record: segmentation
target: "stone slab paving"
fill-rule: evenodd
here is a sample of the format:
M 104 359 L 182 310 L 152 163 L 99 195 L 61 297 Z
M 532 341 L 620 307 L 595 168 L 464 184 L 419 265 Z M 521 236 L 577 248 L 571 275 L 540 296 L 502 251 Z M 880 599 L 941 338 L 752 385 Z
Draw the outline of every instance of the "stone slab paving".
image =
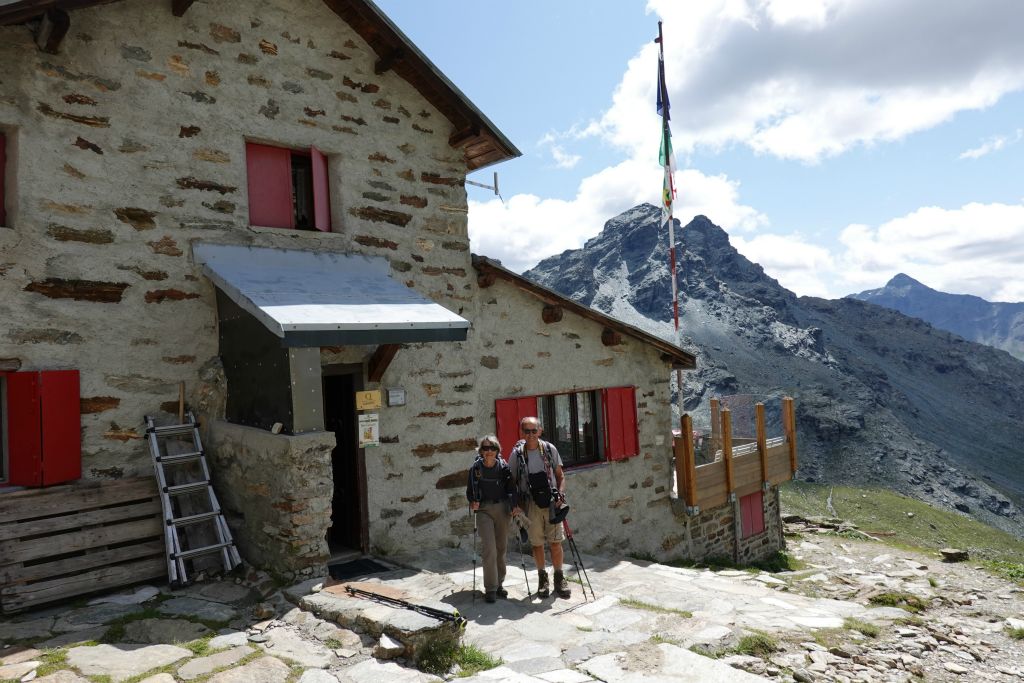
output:
M 163 613 L 186 616 L 197 619 L 221 622 L 227 622 L 238 616 L 237 610 L 230 606 L 217 602 L 211 602 L 207 600 L 190 597 L 172 598 L 160 604 L 159 609 Z
M 188 681 L 211 673 L 218 669 L 227 668 L 248 656 L 253 650 L 246 644 L 211 655 L 192 659 L 177 669 L 177 676 L 183 680 Z
M 325 668 L 335 661 L 335 656 L 327 647 L 314 639 L 304 638 L 298 631 L 286 626 L 268 629 L 265 633 L 266 641 L 256 644 L 259 648 L 274 656 L 292 661 L 305 667 L 316 668 Z
M 102 603 L 73 610 L 64 614 L 57 619 L 52 630 L 60 633 L 78 631 L 94 628 L 120 618 L 144 611 L 144 607 L 138 604 L 128 604 Z
M 114 645 L 103 644 L 95 646 L 86 646 L 71 648 L 66 655 L 68 663 L 85 675 L 106 675 L 115 683 L 173 663 L 192 656 L 192 651 L 171 645 L 142 645 L 121 643 Z
M 215 674 L 208 679 L 208 683 L 285 683 L 291 673 L 290 667 L 280 660 L 268 656 L 260 658 L 242 666 Z
M 82 677 L 72 671 L 62 670 L 35 679 L 35 683 L 90 683 L 89 679 Z
M 183 619 L 163 619 L 153 618 L 133 621 L 126 624 L 123 638 L 126 642 L 158 644 L 163 643 L 185 643 L 202 637 L 211 633 L 210 629 L 203 625 Z

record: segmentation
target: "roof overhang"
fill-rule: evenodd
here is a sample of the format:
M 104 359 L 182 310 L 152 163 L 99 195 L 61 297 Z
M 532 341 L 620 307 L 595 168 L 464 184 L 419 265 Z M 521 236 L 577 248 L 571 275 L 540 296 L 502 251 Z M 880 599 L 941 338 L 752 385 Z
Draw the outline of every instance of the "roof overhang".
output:
M 193 246 L 194 259 L 209 279 L 230 299 L 261 322 L 288 347 L 399 344 L 404 342 L 465 341 L 470 322 L 391 278 L 389 264 L 385 259 L 357 255 L 245 246 L 199 243 Z
M 684 369 L 696 369 L 696 356 L 661 338 L 581 304 L 503 267 L 498 262 L 483 256 L 473 255 L 473 266 L 478 272 L 478 281 L 482 287 L 488 286 L 497 278 L 503 279 L 519 289 L 529 293 L 548 304 L 554 304 L 581 316 L 599 323 L 611 330 L 627 335 L 660 351 L 664 360 L 672 364 L 673 368 Z

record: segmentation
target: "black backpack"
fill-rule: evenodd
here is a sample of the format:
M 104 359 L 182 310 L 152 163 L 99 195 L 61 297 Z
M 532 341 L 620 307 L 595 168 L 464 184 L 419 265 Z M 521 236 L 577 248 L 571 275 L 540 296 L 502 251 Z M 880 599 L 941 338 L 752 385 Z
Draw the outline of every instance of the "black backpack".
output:
M 527 466 L 527 456 L 524 443 L 518 450 L 518 456 L 520 460 L 520 471 L 526 474 L 526 480 L 531 499 L 542 509 L 550 506 L 554 494 L 547 473 L 546 469 L 540 472 L 530 473 Z M 550 463 L 550 457 L 546 442 L 540 441 L 541 456 Z

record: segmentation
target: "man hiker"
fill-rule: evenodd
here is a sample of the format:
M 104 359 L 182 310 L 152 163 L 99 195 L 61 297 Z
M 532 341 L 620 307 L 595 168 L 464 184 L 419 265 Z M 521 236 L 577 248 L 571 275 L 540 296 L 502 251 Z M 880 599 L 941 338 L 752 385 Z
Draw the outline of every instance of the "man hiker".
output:
M 548 544 L 554 575 L 554 591 L 558 597 L 569 598 L 571 593 L 562 569 L 564 530 L 561 522 L 551 523 L 549 516 L 549 509 L 552 501 L 564 495 L 565 484 L 562 461 L 556 448 L 550 443 L 541 439 L 542 430 L 537 417 L 525 417 L 520 422 L 521 440 L 517 442 L 510 453 L 509 462 L 513 478 L 519 490 L 519 503 L 525 506 L 529 522 L 528 533 L 534 559 L 538 572 L 538 595 L 544 599 L 550 595 L 550 582 L 545 567 L 544 545 Z

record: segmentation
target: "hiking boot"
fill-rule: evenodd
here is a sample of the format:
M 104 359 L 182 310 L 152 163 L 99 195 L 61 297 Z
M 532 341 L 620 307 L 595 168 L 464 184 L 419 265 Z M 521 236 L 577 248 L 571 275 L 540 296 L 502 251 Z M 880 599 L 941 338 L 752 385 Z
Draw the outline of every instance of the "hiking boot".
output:
M 544 570 L 538 570 L 538 584 L 537 595 L 542 598 L 547 598 L 550 594 L 549 580 L 547 572 Z
M 570 588 L 569 588 L 563 572 L 561 571 L 554 571 L 554 589 L 556 594 L 559 598 L 568 599 L 571 594 Z
M 504 599 L 508 599 L 508 593 L 506 589 L 500 587 L 496 590 L 496 594 L 498 598 Z
M 485 594 L 485 602 L 490 603 L 496 603 L 496 591 L 487 591 Z

